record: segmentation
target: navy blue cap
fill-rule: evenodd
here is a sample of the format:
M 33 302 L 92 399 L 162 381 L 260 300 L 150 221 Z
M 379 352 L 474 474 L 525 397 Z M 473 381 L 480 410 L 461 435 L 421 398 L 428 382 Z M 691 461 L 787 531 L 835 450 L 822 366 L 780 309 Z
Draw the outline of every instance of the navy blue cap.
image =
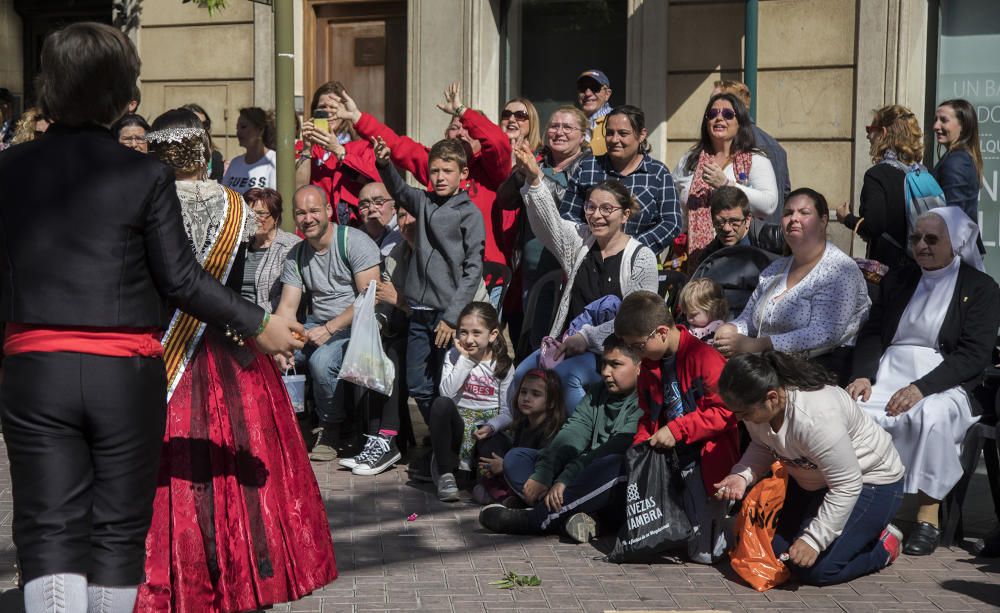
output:
M 590 69 L 580 74 L 577 80 L 577 84 L 581 79 L 589 78 L 594 80 L 604 86 L 610 87 L 610 81 L 604 72 L 596 69 Z

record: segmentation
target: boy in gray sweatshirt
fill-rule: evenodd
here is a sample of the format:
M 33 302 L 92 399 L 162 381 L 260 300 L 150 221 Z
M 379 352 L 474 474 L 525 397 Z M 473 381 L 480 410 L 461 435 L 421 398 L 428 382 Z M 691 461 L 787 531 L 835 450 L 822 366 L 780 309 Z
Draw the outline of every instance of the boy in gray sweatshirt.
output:
M 406 297 L 411 310 L 406 359 L 409 394 L 415 401 L 425 421 L 429 420 L 429 408 L 437 392 L 443 357 L 453 341 L 459 312 L 473 300 L 481 282 L 485 236 L 483 215 L 460 186 L 468 174 L 467 159 L 464 148 L 455 140 L 442 140 L 431 146 L 428 159 L 430 192 L 407 186 L 389 159 L 390 149 L 380 137 L 372 138 L 379 175 L 389 193 L 399 205 L 416 218 L 416 232 L 413 254 L 408 263 Z

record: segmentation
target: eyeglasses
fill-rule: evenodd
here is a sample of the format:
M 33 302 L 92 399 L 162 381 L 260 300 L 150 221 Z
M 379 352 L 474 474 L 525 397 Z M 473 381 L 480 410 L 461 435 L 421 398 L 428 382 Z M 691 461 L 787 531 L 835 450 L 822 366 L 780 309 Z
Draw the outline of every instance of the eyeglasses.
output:
M 254 209 L 254 213 L 258 220 L 265 220 L 271 217 L 271 215 L 268 210 L 259 211 Z
M 358 206 L 359 210 L 364 210 L 370 208 L 381 208 L 387 203 L 391 203 L 394 201 L 390 198 L 375 197 L 377 198 L 358 200 Z
M 528 121 L 529 117 L 528 112 L 519 110 L 517 111 L 505 110 L 501 114 L 501 120 L 506 120 L 513 117 L 518 121 Z
M 636 353 L 640 354 L 644 352 L 648 341 L 652 339 L 657 334 L 657 330 L 655 330 L 649 334 L 644 341 L 637 343 L 631 343 L 626 346 L 630 349 Z
M 730 109 L 726 109 L 710 108 L 706 113 L 706 118 L 709 120 L 713 120 L 721 114 L 722 118 L 728 121 L 733 120 L 736 116 L 735 110 Z
M 147 139 L 143 136 L 134 136 L 130 137 L 120 137 L 119 142 L 123 144 L 139 144 L 147 142 Z
M 738 229 L 745 223 L 746 219 L 745 217 L 741 218 L 719 218 L 712 223 L 717 230 L 724 230 L 727 226 L 733 229 Z
M 547 128 L 548 131 L 552 133 L 557 133 L 561 132 L 568 133 L 572 133 L 575 131 L 582 131 L 582 129 L 576 126 L 569 124 L 557 124 L 550 124 Z
M 601 216 L 606 217 L 610 216 L 614 211 L 623 210 L 624 207 L 616 207 L 606 204 L 598 205 L 592 202 L 587 202 L 584 207 L 584 211 L 586 215 L 593 215 L 599 212 Z
M 912 234 L 909 238 L 910 243 L 915 246 L 922 241 L 928 246 L 932 247 L 938 244 L 940 237 L 933 234 Z

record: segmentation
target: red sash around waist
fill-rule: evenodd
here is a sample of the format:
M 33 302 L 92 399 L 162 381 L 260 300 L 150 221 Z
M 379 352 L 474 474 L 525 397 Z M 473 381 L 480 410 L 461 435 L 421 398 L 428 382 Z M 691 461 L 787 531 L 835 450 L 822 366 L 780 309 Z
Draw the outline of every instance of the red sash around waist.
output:
M 163 348 L 160 342 L 162 330 L 154 329 L 44 326 L 7 322 L 3 347 L 4 354 L 8 356 L 29 352 L 69 352 L 114 357 L 163 357 Z

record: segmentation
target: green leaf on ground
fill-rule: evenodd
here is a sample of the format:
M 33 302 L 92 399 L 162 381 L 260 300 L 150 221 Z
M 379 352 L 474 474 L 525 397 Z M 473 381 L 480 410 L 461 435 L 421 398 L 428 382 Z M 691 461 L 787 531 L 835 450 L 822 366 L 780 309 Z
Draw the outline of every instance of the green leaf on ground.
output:
M 501 580 L 489 582 L 489 585 L 495 586 L 498 589 L 512 589 L 516 587 L 536 587 L 542 584 L 541 579 L 535 575 L 530 576 L 520 575 L 510 570 Z

